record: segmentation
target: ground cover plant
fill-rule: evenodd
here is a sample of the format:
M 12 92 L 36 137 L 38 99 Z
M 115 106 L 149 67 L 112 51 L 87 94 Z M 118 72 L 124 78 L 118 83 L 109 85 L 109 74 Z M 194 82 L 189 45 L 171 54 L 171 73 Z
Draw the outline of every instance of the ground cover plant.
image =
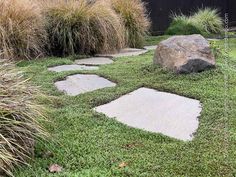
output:
M 10 174 L 14 166 L 21 164 L 25 164 L 34 151 L 34 147 L 35 139 L 44 137 L 46 134 L 42 127 L 41 127 L 39 123 L 43 113 L 44 112 L 42 107 L 36 103 L 34 99 L 39 92 L 39 91 L 35 86 L 31 86 L 28 81 L 24 79 L 23 75 L 17 70 L 13 64 L 8 63 L 4 60 L 0 60 L 0 177 L 4 174 L 12 175 Z
M 182 14 L 179 15 L 175 14 L 172 15 L 172 22 L 169 27 L 166 31 L 166 34 L 173 35 L 178 35 L 183 34 L 181 35 L 197 34 L 201 34 L 205 36 L 207 36 L 217 34 L 221 34 L 223 30 L 223 20 L 220 16 L 219 11 L 216 9 L 207 8 L 203 9 L 200 9 L 196 12 L 190 16 L 186 16 Z
M 97 1 L 93 3 L 88 3 L 87 0 L 79 0 L 81 1 L 71 0 L 67 1 L 61 0 L 55 0 L 48 3 L 43 1 L 42 6 L 47 23 L 47 27 L 46 25 L 50 43 L 50 49 L 53 54 L 60 55 L 87 54 L 102 53 L 114 52 L 118 50 L 124 46 L 124 31 L 120 17 L 119 17 L 111 7 L 109 1 Z
M 117 13 L 121 16 L 125 27 L 125 31 L 126 45 L 130 47 L 137 48 L 142 48 L 144 44 L 144 39 L 148 32 L 149 31 L 150 23 L 147 12 L 145 6 L 145 4 L 140 0 L 111 0 L 112 2 L 113 7 Z
M 48 126 L 48 130 L 54 135 L 54 141 L 49 142 L 46 147 L 40 143 L 37 145 L 36 158 L 31 164 L 31 168 L 22 168 L 14 172 L 17 177 L 34 176 L 81 176 L 85 177 L 92 176 L 204 176 L 233 176 L 236 174 L 235 149 L 236 115 L 235 108 L 236 89 L 235 91 L 236 75 L 235 69 L 236 61 L 236 39 L 230 39 L 230 58 L 225 61 L 225 57 L 217 56 L 217 68 L 205 72 L 188 75 L 175 75 L 160 68 L 152 65 L 153 51 L 137 57 L 126 57 L 118 59 L 111 65 L 103 66 L 97 71 L 78 71 L 58 73 L 48 72 L 47 67 L 56 65 L 73 63 L 73 57 L 63 58 L 46 58 L 43 60 L 25 61 L 18 64 L 21 70 L 26 71 L 28 77 L 32 77 L 33 82 L 50 95 L 58 96 L 55 103 L 46 103 L 48 108 L 52 110 L 51 118 L 52 124 Z M 95 113 L 92 108 L 109 102 L 127 93 L 134 91 L 141 87 L 146 87 L 173 93 L 200 100 L 202 104 L 203 108 L 200 119 L 200 124 L 194 140 L 190 142 L 183 142 L 164 136 L 160 134 L 152 133 L 128 127 L 112 119 L 109 119 L 103 115 Z M 103 89 L 73 97 L 65 95 L 57 91 L 53 84 L 55 81 L 63 79 L 67 76 L 76 73 L 90 73 L 97 74 L 117 83 L 117 87 Z M 52 174 L 47 171 L 48 166 L 55 163 L 63 167 L 62 173 Z M 50 151 L 54 154 L 51 158 L 40 155 L 46 151 Z M 152 39 L 149 36 L 150 43 L 158 43 L 160 38 L 156 37 Z M 223 46 L 225 41 L 217 41 L 215 45 Z
M 40 13 L 40 10 L 36 4 L 29 0 L 0 0 L 0 15 L 1 13 L 0 20 L 0 58 L 11 59 L 28 59 L 40 57 L 44 54 L 44 45 L 46 38 L 46 33 L 44 29 L 44 22 L 43 18 Z

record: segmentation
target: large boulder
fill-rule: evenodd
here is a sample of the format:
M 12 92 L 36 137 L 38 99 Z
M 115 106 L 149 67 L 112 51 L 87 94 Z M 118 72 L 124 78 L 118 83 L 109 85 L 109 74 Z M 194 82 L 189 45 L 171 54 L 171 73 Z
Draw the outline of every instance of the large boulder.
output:
M 157 47 L 154 58 L 154 64 L 158 64 L 165 68 L 173 71 L 176 73 L 188 73 L 204 71 L 204 70 L 215 67 L 215 59 L 210 47 L 209 43 L 205 38 L 200 35 L 190 35 L 186 36 L 175 36 L 171 37 L 168 39 L 161 42 L 160 43 Z

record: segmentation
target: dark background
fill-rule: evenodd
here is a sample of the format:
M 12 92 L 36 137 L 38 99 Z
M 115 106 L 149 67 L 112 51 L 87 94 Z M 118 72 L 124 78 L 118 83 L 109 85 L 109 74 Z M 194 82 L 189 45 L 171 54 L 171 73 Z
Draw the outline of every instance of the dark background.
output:
M 204 7 L 210 7 L 219 9 L 221 13 L 221 15 L 224 19 L 225 13 L 228 13 L 229 18 L 230 26 L 236 26 L 236 0 L 142 0 L 147 3 L 146 4 L 152 23 L 152 33 L 155 34 L 161 34 L 166 30 L 169 25 L 171 21 L 170 16 L 172 12 L 180 13 L 181 12 L 186 15 L 191 14 L 189 13 L 194 12 L 198 9 Z

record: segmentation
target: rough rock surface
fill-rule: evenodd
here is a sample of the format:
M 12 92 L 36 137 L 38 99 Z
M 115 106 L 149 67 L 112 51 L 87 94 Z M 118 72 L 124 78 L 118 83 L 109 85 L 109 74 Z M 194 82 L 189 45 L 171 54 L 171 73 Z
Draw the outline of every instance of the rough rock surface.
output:
M 209 43 L 205 38 L 200 35 L 189 35 L 187 36 L 175 36 L 171 37 L 168 39 L 161 42 L 157 47 L 154 58 L 154 64 L 158 64 L 165 68 L 173 71 L 176 73 L 187 73 L 200 72 L 205 70 L 211 68 L 215 67 L 215 59 L 213 54 L 212 53 Z

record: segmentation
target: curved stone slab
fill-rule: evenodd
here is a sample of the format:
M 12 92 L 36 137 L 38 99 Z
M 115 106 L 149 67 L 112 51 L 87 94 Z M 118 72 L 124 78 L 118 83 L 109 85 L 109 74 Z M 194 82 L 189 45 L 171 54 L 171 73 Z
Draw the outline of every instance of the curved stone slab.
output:
M 98 67 L 94 66 L 77 65 L 76 65 L 59 65 L 61 66 L 57 66 L 48 68 L 49 71 L 59 72 L 68 71 L 83 70 L 95 70 L 99 69 Z
M 106 57 L 115 58 L 124 57 L 133 56 L 137 56 L 145 53 L 149 51 L 144 49 L 128 48 L 124 48 L 126 49 L 121 49 L 118 53 L 114 54 L 99 54 L 95 56 Z
M 75 63 L 79 65 L 89 65 L 93 66 L 100 65 L 104 65 L 114 63 L 112 62 L 114 61 L 109 58 L 105 57 L 91 57 L 93 58 L 88 58 L 76 60 Z
M 144 88 L 140 88 L 140 89 L 121 97 L 116 100 L 104 105 L 94 108 L 97 112 L 102 113 L 111 118 L 115 118 L 119 121 L 129 126 L 145 130 L 152 132 L 161 133 L 168 136 L 178 139 L 186 141 L 193 139 L 193 133 L 197 130 L 199 123 L 198 118 L 200 115 L 201 109 L 201 105 L 199 101 L 192 99 L 173 94 L 162 92 L 157 91 L 152 89 Z
M 116 86 L 116 84 L 106 79 L 96 75 L 82 74 L 77 74 L 75 75 L 69 76 L 63 81 L 59 81 L 55 83 L 55 85 L 57 88 L 59 90 L 71 96 L 75 96 L 80 94 L 96 90 L 108 87 L 112 87 Z

